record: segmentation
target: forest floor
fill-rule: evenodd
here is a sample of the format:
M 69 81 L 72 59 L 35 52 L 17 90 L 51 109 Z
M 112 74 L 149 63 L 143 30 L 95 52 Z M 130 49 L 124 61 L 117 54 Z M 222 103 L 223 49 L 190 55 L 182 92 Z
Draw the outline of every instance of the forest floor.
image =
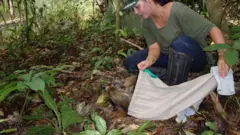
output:
M 132 47 L 125 43 L 119 42 L 108 41 L 107 37 L 100 36 L 99 40 L 93 40 L 97 37 L 93 37 L 86 42 L 79 34 L 75 36 L 78 39 L 76 44 L 61 53 L 60 54 L 56 48 L 41 47 L 37 46 L 38 41 L 34 42 L 35 46 L 31 49 L 21 52 L 20 55 L 14 56 L 10 54 L 9 50 L 5 49 L 0 49 L 0 69 L 6 72 L 11 72 L 18 69 L 28 69 L 33 66 L 45 65 L 52 66 L 56 66 L 60 64 L 74 65 L 74 69 L 58 73 L 55 77 L 56 79 L 61 85 L 55 88 L 55 93 L 53 93 L 56 102 L 59 96 L 66 96 L 74 99 L 76 106 L 72 107 L 77 109 L 77 105 L 84 103 L 91 106 L 94 109 L 87 110 L 84 112 L 86 116 L 90 115 L 92 110 L 96 111 L 106 121 L 108 129 L 119 129 L 126 133 L 129 131 L 136 130 L 145 121 L 130 116 L 120 107 L 114 110 L 112 104 L 106 101 L 104 104 L 98 105 L 96 103 L 107 85 L 117 82 L 124 85 L 127 83 L 133 84 L 129 87 L 135 86 L 137 78 L 137 74 L 130 74 L 124 69 L 123 64 L 124 57 L 118 54 L 119 50 L 123 49 L 125 52 Z M 151 121 L 156 126 L 143 131 L 150 135 L 180 135 L 193 133 L 198 134 L 211 129 L 204 124 L 209 121 L 215 125 L 214 132 L 224 134 L 222 135 L 240 134 L 240 83 L 239 76 L 240 72 L 238 63 L 234 68 L 234 74 L 238 75 L 235 77 L 236 93 L 235 95 L 227 97 L 219 96 L 219 101 L 224 108 L 225 111 L 228 116 L 228 121 L 232 122 L 234 126 L 231 127 L 223 120 L 214 107 L 214 103 L 209 96 L 204 99 L 197 114 L 189 118 L 187 122 L 180 124 L 176 123 L 175 118 L 163 121 Z M 20 112 L 24 99 L 26 99 L 22 96 L 0 103 L 0 118 L 6 118 L 12 116 Z M 91 60 L 95 56 L 106 56 L 108 55 L 112 58 L 112 62 L 110 64 L 111 68 L 94 69 L 93 67 L 96 62 Z M 24 133 L 29 126 L 45 123 L 47 121 L 40 120 L 35 122 L 21 121 L 15 134 L 20 135 Z M 29 102 L 25 111 L 24 114 L 28 114 L 36 109 L 40 105 L 44 102 Z M 83 131 L 83 123 L 71 125 L 68 131 L 77 133 Z M 4 125 L 0 125 L 0 129 L 6 127 L 16 127 L 16 123 L 20 121 L 13 123 L 5 123 Z M 132 43 L 141 44 L 142 40 L 138 39 L 131 39 Z M 201 74 L 192 74 L 188 76 L 190 80 L 195 78 Z M 93 52 L 92 48 L 100 48 L 102 52 Z

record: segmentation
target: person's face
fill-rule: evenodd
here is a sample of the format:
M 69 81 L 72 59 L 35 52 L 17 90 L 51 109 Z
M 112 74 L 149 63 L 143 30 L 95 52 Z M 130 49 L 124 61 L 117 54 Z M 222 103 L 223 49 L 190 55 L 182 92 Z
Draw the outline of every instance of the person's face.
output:
M 146 19 L 150 16 L 152 11 L 151 7 L 151 3 L 150 2 L 152 1 L 148 0 L 138 0 L 137 4 L 135 5 L 133 9 L 134 9 L 135 14 L 136 14 L 144 18 L 145 19 Z

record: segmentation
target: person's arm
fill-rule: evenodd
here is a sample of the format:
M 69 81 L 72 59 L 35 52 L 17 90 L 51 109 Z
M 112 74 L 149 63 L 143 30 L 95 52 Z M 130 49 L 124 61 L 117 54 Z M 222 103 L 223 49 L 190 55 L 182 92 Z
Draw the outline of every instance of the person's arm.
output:
M 149 67 L 150 66 L 157 60 L 160 55 L 160 47 L 155 36 L 152 34 L 152 30 L 153 30 L 149 23 L 149 20 L 144 20 L 143 23 L 143 32 L 145 39 L 147 43 L 148 49 L 148 55 L 146 59 L 147 60 L 145 60 L 141 62 L 137 65 L 139 70 L 142 70 Z
M 215 24 L 214 24 L 200 15 L 196 12 L 185 5 L 184 4 L 180 4 L 180 6 L 179 6 L 175 16 L 177 21 L 180 25 L 184 33 L 185 33 L 197 41 L 202 41 L 206 39 L 207 35 L 211 35 L 210 36 L 215 43 L 225 43 L 223 35 L 219 28 L 216 27 Z M 224 51 L 222 50 L 220 50 L 218 54 L 219 54 L 218 65 L 219 75 L 222 77 L 226 76 L 228 72 L 229 68 L 224 59 Z
M 210 33 L 209 34 L 211 38 L 214 43 L 225 43 L 224 37 L 222 32 L 221 31 L 218 27 L 213 27 L 210 31 Z M 219 59 L 223 59 L 224 57 L 223 58 L 224 54 L 224 50 L 220 50 L 218 51 Z
M 160 55 L 160 47 L 158 43 L 155 43 L 147 48 L 149 49 L 148 54 L 147 61 L 148 59 L 151 63 L 151 64 L 155 63 L 155 62 L 158 58 Z
M 229 70 L 229 66 L 226 63 L 224 59 L 224 50 L 218 50 L 218 63 L 219 73 L 221 77 L 222 77 L 226 76 Z M 209 34 L 214 43 L 225 43 L 224 37 L 222 32 L 221 31 L 218 27 L 214 27 L 210 30 Z
M 139 69 L 140 70 L 141 70 L 145 69 L 149 67 L 153 64 L 154 64 L 157 59 L 159 58 L 160 54 L 160 47 L 158 43 L 157 42 L 153 44 L 148 47 L 149 51 L 148 49 L 148 55 L 146 59 L 147 60 L 145 60 L 141 62 L 137 65 Z

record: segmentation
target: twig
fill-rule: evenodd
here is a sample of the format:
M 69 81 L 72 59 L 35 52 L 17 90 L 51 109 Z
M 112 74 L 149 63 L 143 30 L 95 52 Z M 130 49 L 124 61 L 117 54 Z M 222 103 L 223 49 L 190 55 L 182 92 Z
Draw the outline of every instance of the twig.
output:
M 224 106 L 224 110 L 226 110 L 226 107 L 228 103 L 232 97 L 231 95 L 227 100 Z
M 233 125 L 232 121 L 228 120 L 228 117 L 222 105 L 220 104 L 219 99 L 216 93 L 215 92 L 211 92 L 210 95 L 211 98 L 213 102 L 215 110 L 216 110 L 218 114 L 220 114 L 221 117 L 228 126 L 228 127 L 232 127 L 230 128 L 234 127 L 234 123 Z
M 27 104 L 27 103 L 29 96 L 29 90 L 27 90 L 26 97 L 22 108 L 20 114 L 21 119 L 23 115 L 23 112 Z
M 119 39 L 133 46 L 138 48 L 139 50 L 143 50 L 143 48 L 129 41 L 122 38 Z
M 221 28 L 222 26 L 223 19 L 226 12 L 227 7 L 232 3 L 228 1 L 230 0 L 227 0 L 225 7 L 223 8 L 223 12 L 221 18 L 219 27 Z
M 226 120 L 227 119 L 226 114 L 223 107 L 219 101 L 217 94 L 215 92 L 211 92 L 210 94 L 211 100 L 212 100 L 216 111 L 220 114 L 221 114 L 222 117 Z

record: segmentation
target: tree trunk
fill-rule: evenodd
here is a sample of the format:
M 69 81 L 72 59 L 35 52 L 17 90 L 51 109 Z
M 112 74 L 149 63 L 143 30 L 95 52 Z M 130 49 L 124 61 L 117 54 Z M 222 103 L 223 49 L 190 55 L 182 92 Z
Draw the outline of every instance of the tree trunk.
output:
M 104 0 L 104 11 L 107 11 L 108 5 L 108 0 Z
M 27 42 L 28 44 L 30 39 L 29 36 L 29 26 L 28 13 L 28 4 L 27 0 L 22 1 L 24 2 L 25 18 L 25 34 Z
M 119 39 L 119 35 L 120 21 L 120 17 L 119 13 L 120 7 L 120 0 L 116 0 L 116 38 L 117 42 Z
M 228 26 L 228 24 L 226 18 L 226 13 L 225 13 L 223 8 L 222 5 L 222 1 L 220 0 L 207 0 L 206 3 L 207 10 L 209 14 L 209 20 L 215 24 L 217 26 L 226 34 L 228 34 L 225 36 L 229 36 L 230 32 Z
M 11 19 L 15 19 L 14 18 L 15 14 L 14 16 L 13 2 L 12 0 L 9 0 L 9 6 Z
M 8 0 L 3 0 L 3 8 L 5 12 L 7 8 L 5 7 L 8 7 Z
M 21 8 L 21 4 L 22 4 L 21 0 L 18 0 L 17 3 L 17 8 L 20 20 L 21 23 L 23 16 L 22 18 Z

